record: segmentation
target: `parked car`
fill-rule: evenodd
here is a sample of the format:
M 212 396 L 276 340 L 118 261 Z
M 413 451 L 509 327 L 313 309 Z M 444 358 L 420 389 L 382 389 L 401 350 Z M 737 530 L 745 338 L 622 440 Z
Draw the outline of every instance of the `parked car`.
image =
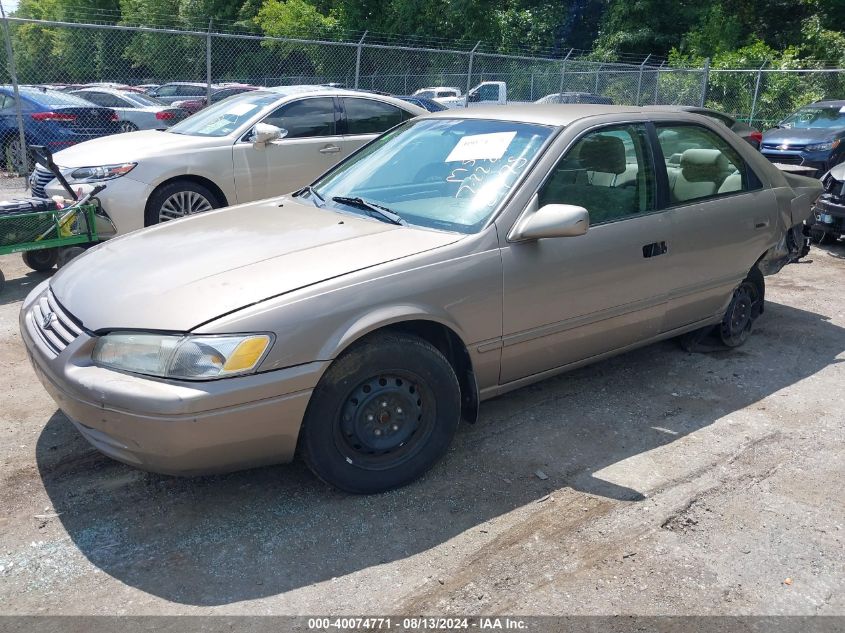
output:
M 763 133 L 762 150 L 763 155 L 773 162 L 811 167 L 816 170 L 816 175 L 821 175 L 845 159 L 845 100 L 837 101 L 821 101 L 802 107 L 779 123 L 777 127 Z
M 676 105 L 656 105 L 654 106 L 644 106 L 649 109 L 654 110 L 669 110 L 684 111 L 709 117 L 724 124 L 756 149 L 759 149 L 763 136 L 761 132 L 755 128 L 727 114 L 708 108 L 698 106 Z
M 166 105 L 145 94 L 107 88 L 85 88 L 71 93 L 96 105 L 110 108 L 118 114 L 120 132 L 129 132 L 144 130 L 164 129 L 186 117 L 188 113 L 179 107 Z
M 534 102 L 537 103 L 570 104 L 584 103 L 585 104 L 605 104 L 610 105 L 614 103 L 611 98 L 605 96 L 582 92 L 560 92 L 547 95 Z
M 429 98 L 416 96 L 397 96 L 397 98 L 422 108 L 430 112 L 435 112 L 447 109 L 445 106 L 434 100 Z
M 822 179 L 822 184 L 825 192 L 817 199 L 813 209 L 813 215 L 809 221 L 811 238 L 817 242 L 821 242 L 827 235 L 836 240 L 845 236 L 845 163 L 841 163 L 832 168 Z
M 161 84 L 150 83 L 146 84 L 141 84 L 134 87 L 139 89 L 145 93 L 148 94 L 161 86 L 159 85 Z
M 21 334 L 40 381 L 84 437 L 101 452 L 139 468 L 178 474 L 221 471 L 290 460 L 297 449 L 318 477 L 354 494 L 378 492 L 413 482 L 446 452 L 460 420 L 475 421 L 480 401 L 583 364 L 659 340 L 697 331 L 727 349 L 744 344 L 763 309 L 765 278 L 802 253 L 802 224 L 822 186 L 817 180 L 782 173 L 719 123 L 680 112 L 646 113 L 640 108 L 586 105 L 567 107 L 528 105 L 438 112 L 403 123 L 296 193 L 174 222 L 96 247 L 35 288 L 21 307 Z M 666 141 L 686 144 L 679 167 L 650 159 Z
M 427 88 L 422 88 L 415 91 L 411 96 L 433 99 L 461 97 L 463 93 L 460 88 L 454 87 L 429 87 Z
M 81 142 L 118 132 L 118 115 L 111 109 L 97 107 L 76 96 L 51 90 L 25 86 L 19 86 L 26 144 L 31 145 L 42 145 L 54 152 Z M 17 111 L 13 86 L 0 86 L 0 137 L 5 165 L 9 170 L 14 168 L 21 153 L 17 119 Z M 32 168 L 32 157 L 27 153 L 27 170 Z
M 241 85 L 232 85 L 213 90 L 211 94 L 211 103 L 216 103 L 231 96 L 259 89 L 255 86 Z M 173 105 L 184 110 L 190 114 L 194 114 L 208 105 L 208 100 L 204 95 L 202 98 L 185 100 L 174 101 Z
M 176 101 L 203 99 L 206 97 L 208 87 L 206 83 L 188 82 L 170 82 L 162 85 L 155 89 L 148 92 L 149 95 L 164 103 L 171 104 Z M 212 84 L 212 90 L 216 89 L 218 86 Z
M 86 192 L 105 180 L 109 186 L 97 198 L 120 234 L 181 216 L 276 195 L 301 187 L 383 131 L 417 115 L 424 114 L 425 110 L 394 98 L 309 86 L 293 86 L 242 93 L 213 105 L 163 131 L 148 130 L 98 140 L 55 154 L 54 159 L 70 183 Z M 60 195 L 63 190 L 51 173 L 39 166 L 33 171 L 31 182 L 33 195 Z

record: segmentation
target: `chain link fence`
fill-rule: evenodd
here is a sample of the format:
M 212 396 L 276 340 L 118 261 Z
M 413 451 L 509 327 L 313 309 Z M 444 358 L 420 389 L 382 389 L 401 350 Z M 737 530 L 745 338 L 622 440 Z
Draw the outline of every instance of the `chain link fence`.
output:
M 463 92 L 484 81 L 504 81 L 510 101 L 532 101 L 556 92 L 579 92 L 605 96 L 620 104 L 639 105 L 662 104 L 710 106 L 765 130 L 804 103 L 827 97 L 845 97 L 845 70 L 803 70 L 676 68 L 649 56 L 635 64 L 594 60 L 588 53 L 571 51 L 558 59 L 486 52 L 481 44 L 463 50 L 379 42 L 365 33 L 357 42 L 269 37 L 250 33 L 216 32 L 210 22 L 207 31 L 100 24 L 88 24 L 9 17 L 3 20 L 4 45 L 0 47 L 0 78 L 5 94 L 0 112 L 0 134 L 4 176 L 21 171 L 21 133 L 30 142 L 27 117 L 18 114 L 13 85 L 54 87 L 62 89 L 100 81 L 134 85 L 180 81 L 204 84 L 206 93 L 220 83 L 233 82 L 267 86 L 333 83 L 344 87 L 408 95 L 419 89 L 434 86 L 457 87 Z

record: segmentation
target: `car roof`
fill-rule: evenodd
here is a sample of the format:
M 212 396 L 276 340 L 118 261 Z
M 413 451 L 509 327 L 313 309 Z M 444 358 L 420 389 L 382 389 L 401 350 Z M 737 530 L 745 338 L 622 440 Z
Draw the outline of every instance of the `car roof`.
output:
M 811 106 L 832 107 L 845 107 L 845 100 L 822 100 L 807 104 L 801 107 Z
M 431 113 L 425 118 L 455 118 L 488 119 L 558 126 L 565 126 L 577 120 L 593 116 L 613 114 L 629 114 L 642 113 L 642 108 L 635 106 L 627 106 L 592 104 L 547 104 L 525 103 L 517 104 L 481 106 L 452 109 Z

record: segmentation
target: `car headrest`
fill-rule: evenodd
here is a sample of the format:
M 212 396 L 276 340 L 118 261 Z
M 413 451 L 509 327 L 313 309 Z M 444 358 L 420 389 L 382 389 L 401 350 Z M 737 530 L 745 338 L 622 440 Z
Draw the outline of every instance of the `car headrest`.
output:
M 716 149 L 706 149 L 697 148 L 685 150 L 681 156 L 680 163 L 683 176 L 688 182 L 716 182 L 729 168 L 728 162 L 722 152 Z
M 578 156 L 582 167 L 587 170 L 601 173 L 620 174 L 625 172 L 627 167 L 624 142 L 617 137 L 600 134 L 588 137 L 581 142 Z

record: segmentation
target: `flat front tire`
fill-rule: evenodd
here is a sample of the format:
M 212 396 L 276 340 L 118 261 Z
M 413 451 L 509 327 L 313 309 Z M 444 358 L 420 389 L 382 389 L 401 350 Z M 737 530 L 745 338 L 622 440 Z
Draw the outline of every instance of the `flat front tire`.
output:
M 457 377 L 450 363 L 433 345 L 415 336 L 391 333 L 375 335 L 356 344 L 335 360 L 320 381 L 311 398 L 300 435 L 300 451 L 309 468 L 325 482 L 350 493 L 367 494 L 382 492 L 408 484 L 418 478 L 446 453 L 458 426 L 460 415 L 460 389 Z

